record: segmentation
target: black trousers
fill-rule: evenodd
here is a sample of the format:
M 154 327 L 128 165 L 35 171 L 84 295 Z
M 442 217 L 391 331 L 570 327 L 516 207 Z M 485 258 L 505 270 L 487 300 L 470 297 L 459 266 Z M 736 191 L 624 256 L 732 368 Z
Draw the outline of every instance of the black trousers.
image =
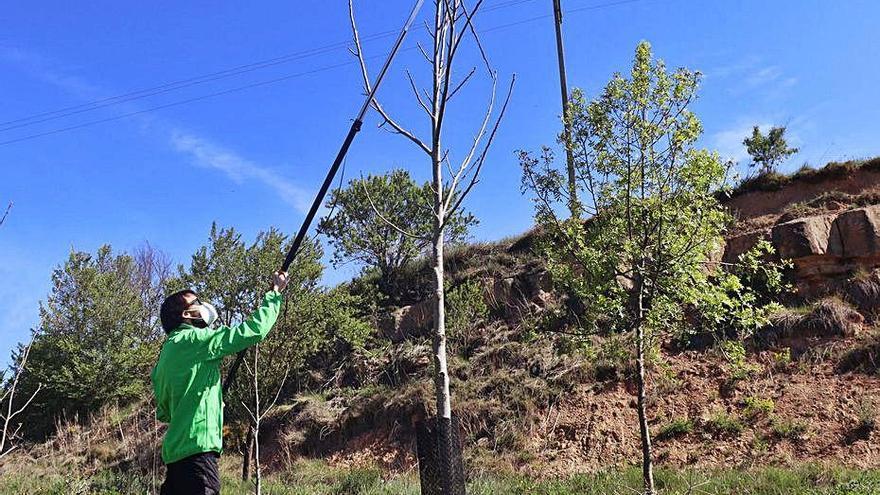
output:
M 206 452 L 191 456 L 167 465 L 166 478 L 161 488 L 160 495 L 220 495 L 220 482 L 218 461 L 220 455 L 215 452 Z

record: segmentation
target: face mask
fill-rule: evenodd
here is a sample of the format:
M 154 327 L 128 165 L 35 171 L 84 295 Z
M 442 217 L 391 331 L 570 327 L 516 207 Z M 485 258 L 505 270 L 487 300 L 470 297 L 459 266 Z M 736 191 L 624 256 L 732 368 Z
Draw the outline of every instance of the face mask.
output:
M 218 317 L 218 313 L 215 307 L 209 303 L 200 303 L 202 304 L 198 307 L 201 319 L 209 326 L 215 322 Z
M 202 328 L 206 328 L 215 322 L 218 317 L 218 313 L 215 307 L 209 303 L 198 301 L 199 305 L 193 308 L 198 310 L 199 314 L 199 319 L 194 321 L 193 325 Z

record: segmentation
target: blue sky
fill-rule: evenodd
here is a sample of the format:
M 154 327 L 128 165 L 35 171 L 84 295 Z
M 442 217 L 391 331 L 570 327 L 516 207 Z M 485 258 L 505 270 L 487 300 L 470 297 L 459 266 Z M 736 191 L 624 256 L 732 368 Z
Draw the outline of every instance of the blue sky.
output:
M 0 233 L 0 358 L 38 322 L 38 302 L 48 294 L 51 272 L 73 249 L 91 251 L 108 242 L 117 250 L 130 250 L 146 242 L 168 253 L 175 263 L 182 262 L 206 239 L 211 221 L 241 230 L 248 239 L 271 224 L 294 233 L 362 100 L 358 68 L 343 47 L 303 57 L 290 57 L 266 67 L 69 116 L 9 129 L 34 120 L 0 125 L 0 143 L 110 118 L 104 123 L 0 145 L 0 204 L 16 203 Z M 569 83 L 594 95 L 616 70 L 628 70 L 636 43 L 647 39 L 670 67 L 685 66 L 706 74 L 695 110 L 705 126 L 702 144 L 736 160 L 745 157 L 740 142 L 753 125 L 788 125 L 791 141 L 802 150 L 784 168 L 880 154 L 880 90 L 880 37 L 875 36 L 880 3 L 868 0 L 837 1 L 801 0 L 714 2 L 690 0 L 563 0 L 565 36 Z M 0 11 L 0 123 L 343 42 L 350 38 L 346 1 L 260 2 L 13 2 Z M 531 205 L 519 192 L 519 168 L 512 152 L 552 144 L 558 128 L 559 96 L 550 0 L 485 0 L 486 12 L 476 19 L 486 50 L 504 82 L 515 72 L 518 80 L 512 103 L 469 206 L 482 221 L 473 238 L 488 241 L 521 232 L 531 225 Z M 348 156 L 347 177 L 405 167 L 421 180 L 430 176 L 426 158 L 409 143 L 376 128 L 377 118 L 371 114 Z M 390 113 L 423 136 L 427 124 L 411 97 L 403 69 L 409 67 L 421 82 L 427 68 L 413 48 L 401 52 L 378 96 Z M 362 0 L 356 3 L 362 37 L 398 29 L 412 5 L 407 1 Z M 485 98 L 485 83 L 477 83 L 455 103 L 448 125 L 448 143 L 454 151 L 464 146 Z M 390 34 L 364 44 L 374 73 L 393 38 Z M 326 282 L 334 283 L 354 275 L 355 267 L 328 271 Z M 474 52 L 461 57 L 461 72 L 479 63 Z M 416 30 L 405 46 L 426 38 L 423 30 Z

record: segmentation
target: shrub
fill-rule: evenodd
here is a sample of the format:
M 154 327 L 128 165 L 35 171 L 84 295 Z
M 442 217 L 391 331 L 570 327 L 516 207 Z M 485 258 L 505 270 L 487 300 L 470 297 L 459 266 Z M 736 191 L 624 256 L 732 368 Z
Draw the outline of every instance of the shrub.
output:
M 763 398 L 752 396 L 744 398 L 744 405 L 743 412 L 745 416 L 753 420 L 763 416 L 769 416 L 775 410 L 775 404 L 773 400 L 769 398 Z
M 751 364 L 746 361 L 746 353 L 745 348 L 742 342 L 729 340 L 721 343 L 719 350 L 729 365 L 730 379 L 734 381 L 738 381 L 747 379 L 755 375 L 760 371 L 760 367 L 755 364 Z
M 837 297 L 825 297 L 810 307 L 799 309 L 788 309 L 778 312 L 771 317 L 771 324 L 761 335 L 763 340 L 772 341 L 783 338 L 848 337 L 855 335 L 862 326 L 864 318 L 858 311 L 845 301 Z
M 449 337 L 454 340 L 461 340 L 465 333 L 488 316 L 489 311 L 484 299 L 483 286 L 479 280 L 469 280 L 448 291 L 446 295 L 446 306 L 447 310 L 446 321 L 446 326 Z
M 876 428 L 877 418 L 876 403 L 871 397 L 865 397 L 859 402 L 858 409 L 858 428 L 868 431 L 872 431 Z
M 340 476 L 333 491 L 334 495 L 357 495 L 368 492 L 376 488 L 382 481 L 380 473 L 376 468 L 361 468 L 359 469 L 354 469 Z
M 719 412 L 712 416 L 706 423 L 707 430 L 712 434 L 719 437 L 726 436 L 737 436 L 742 433 L 744 426 L 738 418 L 723 412 Z
M 731 194 L 733 197 L 751 192 L 760 191 L 775 191 L 780 189 L 792 181 L 789 176 L 775 172 L 765 172 L 745 179 L 735 188 Z
M 785 370 L 792 363 L 791 348 L 786 348 L 781 351 L 771 353 L 775 369 L 780 370 Z
M 880 333 L 875 330 L 873 334 L 864 337 L 858 345 L 846 353 L 840 360 L 837 366 L 839 372 L 852 372 L 856 371 L 869 374 L 877 373 L 880 368 Z
M 880 270 L 875 269 L 869 272 L 865 271 L 856 272 L 848 282 L 845 289 L 846 296 L 847 300 L 855 306 L 871 320 L 875 319 L 880 308 Z
M 661 428 L 656 438 L 657 441 L 661 441 L 685 435 L 692 432 L 694 428 L 694 424 L 691 420 L 684 418 L 675 418 L 668 424 Z
M 775 416 L 772 420 L 772 431 L 775 437 L 782 439 L 789 439 L 795 441 L 802 440 L 807 432 L 808 428 L 807 424 L 802 421 L 796 420 L 784 420 Z

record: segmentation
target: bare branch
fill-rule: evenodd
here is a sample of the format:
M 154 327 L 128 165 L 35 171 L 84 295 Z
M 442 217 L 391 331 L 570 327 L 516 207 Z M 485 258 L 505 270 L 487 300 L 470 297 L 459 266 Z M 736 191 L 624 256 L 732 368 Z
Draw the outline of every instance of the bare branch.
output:
M 4 452 L 0 453 L 0 459 L 3 459 L 4 457 L 12 452 L 18 448 L 18 446 L 13 446 Z
M 466 6 L 462 3 L 462 8 L 467 16 L 466 21 L 466 26 L 472 34 L 486 68 L 488 74 L 493 74 L 494 72 L 489 61 L 473 23 L 472 20 L 476 14 L 481 5 L 483 0 L 479 0 L 469 15 L 467 12 Z M 455 44 L 455 49 L 457 50 L 458 45 L 465 34 L 466 33 L 462 32 Z
M 429 117 L 432 113 L 428 107 L 423 100 L 420 94 L 413 77 L 408 69 L 405 71 L 411 87 L 413 93 L 422 109 L 426 112 Z
M 267 406 L 259 418 L 261 419 L 264 417 L 276 406 L 282 390 L 286 382 L 290 369 L 290 365 L 289 362 L 285 369 L 285 373 L 279 385 L 275 395 L 273 399 Z
M 478 158 L 476 167 L 472 175 L 471 181 L 459 197 L 456 203 L 452 208 L 447 211 L 449 215 L 454 214 L 460 207 L 464 199 L 478 181 L 479 174 L 491 145 L 499 127 L 500 123 L 504 116 L 514 88 L 516 79 L 515 73 L 512 77 L 508 92 L 498 117 L 495 122 L 492 130 L 486 142 L 480 157 Z
M 420 42 L 417 42 L 416 46 L 422 55 L 426 60 L 429 64 L 433 62 L 432 61 L 430 57 L 424 49 Z
M 451 100 L 455 95 L 469 80 L 474 74 L 477 68 L 473 67 L 470 71 L 459 83 L 450 93 L 447 100 Z
M 372 106 L 380 115 L 384 120 L 380 127 L 386 123 L 390 125 L 396 133 L 404 136 L 415 144 L 427 154 L 431 155 L 431 149 L 421 140 L 411 132 L 404 128 L 388 116 L 374 96 L 371 102 Z M 355 45 L 355 49 L 361 70 L 365 91 L 368 96 L 371 90 L 371 85 L 362 50 L 353 10 L 353 0 L 349 0 L 349 13 L 352 31 Z
M 251 410 L 247 405 L 244 400 L 239 401 L 241 404 L 245 409 L 248 414 L 251 418 L 253 422 L 256 422 L 257 420 L 256 416 L 254 414 Z
M 19 409 L 13 410 L 16 390 L 20 379 L 25 370 L 29 354 L 37 334 L 35 331 L 32 335 L 31 340 L 25 348 L 20 357 L 19 362 L 11 383 L 0 401 L 7 400 L 7 407 L 6 414 L 3 415 L 3 424 L 2 433 L 0 433 L 0 458 L 16 447 L 7 449 L 7 444 L 11 442 L 17 435 L 21 427 L 21 424 L 10 435 L 9 428 L 10 424 L 14 418 L 28 407 L 42 388 L 42 383 L 39 383 L 36 389 Z
M 497 78 L 493 78 L 493 82 L 489 100 L 484 118 L 478 130 L 475 134 L 470 148 L 456 173 L 449 172 L 453 175 L 452 182 L 450 188 L 451 193 L 444 204 L 444 208 L 449 208 L 450 204 L 453 199 L 456 189 L 462 177 L 466 176 L 469 170 L 469 166 L 484 135 L 491 118 L 494 107 L 495 98 L 496 94 Z
M 449 172 L 450 176 L 455 176 L 455 172 L 453 170 L 451 165 L 451 161 L 449 158 L 449 151 L 448 149 L 444 151 L 444 154 L 440 161 L 446 164 L 447 171 Z

